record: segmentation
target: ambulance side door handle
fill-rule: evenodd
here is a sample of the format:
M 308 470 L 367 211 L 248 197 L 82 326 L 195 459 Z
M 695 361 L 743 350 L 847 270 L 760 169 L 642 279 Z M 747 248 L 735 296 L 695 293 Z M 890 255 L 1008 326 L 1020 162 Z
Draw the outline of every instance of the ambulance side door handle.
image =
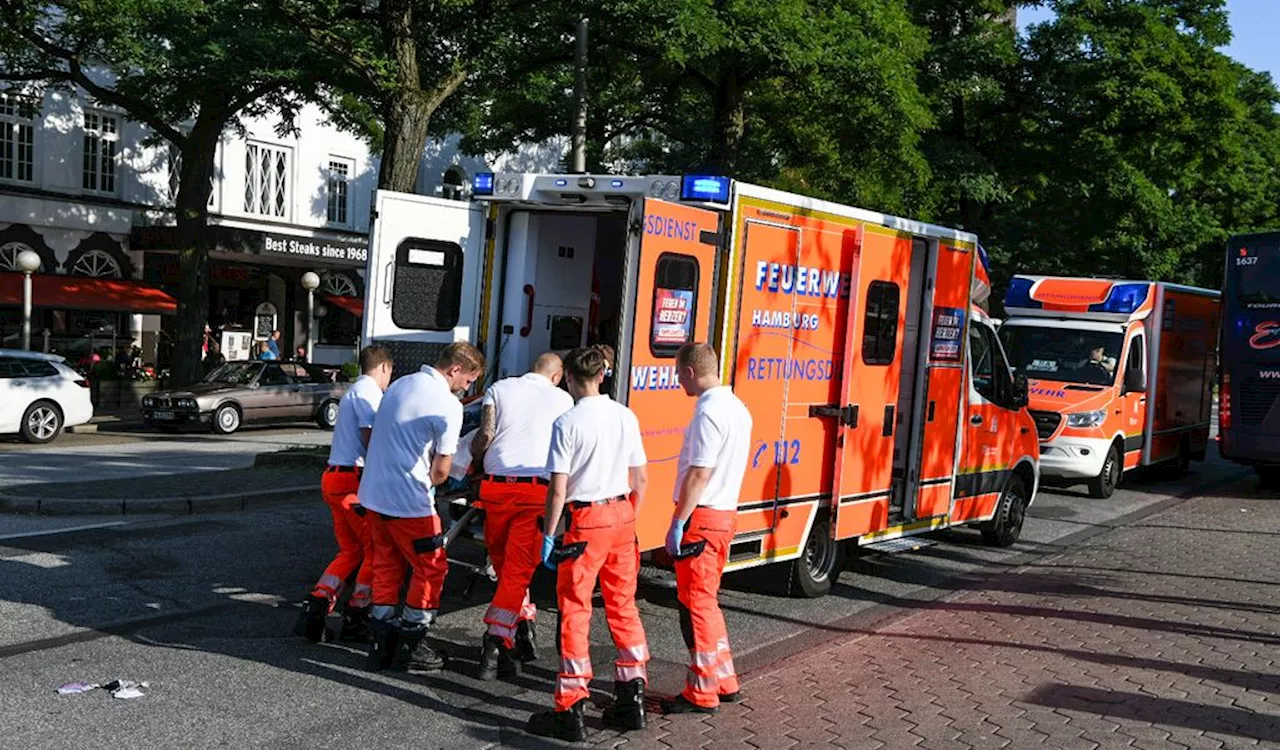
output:
M 532 329 L 534 309 L 535 293 L 535 289 L 533 285 L 529 284 L 525 284 L 523 288 L 523 293 L 528 296 L 525 324 L 520 328 L 520 337 L 528 337 Z
M 810 406 L 808 413 L 810 417 L 830 417 L 839 419 L 842 425 L 852 428 L 857 426 L 859 408 L 857 404 L 850 404 L 843 407 L 833 404 L 832 405 Z

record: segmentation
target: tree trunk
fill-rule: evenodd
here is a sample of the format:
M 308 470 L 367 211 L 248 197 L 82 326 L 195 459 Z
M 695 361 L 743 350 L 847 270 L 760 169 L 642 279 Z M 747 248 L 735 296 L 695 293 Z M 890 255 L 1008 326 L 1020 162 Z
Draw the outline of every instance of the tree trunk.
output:
M 730 68 L 721 79 L 714 96 L 714 121 L 712 167 L 724 175 L 733 176 L 737 173 L 745 129 L 745 104 L 740 80 L 737 71 Z
M 178 234 L 178 256 L 180 275 L 177 322 L 177 338 L 171 361 L 171 378 L 174 385 L 185 385 L 199 380 L 203 376 L 202 347 L 209 306 L 208 263 L 211 241 L 208 235 L 208 203 L 216 149 L 220 132 L 217 128 L 198 122 L 182 146 L 182 160 L 178 193 L 175 203 Z
M 426 143 L 430 118 L 436 107 L 418 92 L 400 89 L 389 95 L 384 106 L 384 139 L 380 168 L 378 188 L 403 192 L 413 192 L 417 179 L 419 166 Z

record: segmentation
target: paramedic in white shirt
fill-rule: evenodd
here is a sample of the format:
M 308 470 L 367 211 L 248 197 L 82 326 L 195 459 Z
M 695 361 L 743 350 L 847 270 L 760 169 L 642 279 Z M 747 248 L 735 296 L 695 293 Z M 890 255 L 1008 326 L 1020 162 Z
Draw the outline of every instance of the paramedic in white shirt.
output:
M 481 425 L 470 447 L 475 461 L 484 467 L 478 495 L 485 513 L 484 540 L 497 577 L 497 587 L 491 604 L 483 617 L 488 629 L 482 641 L 479 676 L 483 681 L 517 674 L 517 663 L 536 659 L 534 624 L 536 610 L 527 593 L 539 560 L 538 551 L 542 536 L 539 524 L 549 482 L 546 464 L 554 421 L 574 406 L 573 398 L 558 386 L 563 376 L 563 362 L 557 354 L 548 351 L 538 357 L 529 373 L 504 379 L 487 389 L 482 404 Z
M 389 350 L 375 343 L 360 352 L 361 375 L 347 390 L 340 402 L 327 466 L 321 478 L 321 494 L 331 512 L 334 532 L 339 551 L 317 582 L 303 607 L 295 632 L 314 642 L 322 638 L 326 616 L 333 608 L 348 577 L 358 570 L 355 587 L 345 606 L 341 634 L 342 639 L 360 639 L 367 636 L 373 569 L 368 553 L 370 548 L 369 527 L 356 495 L 365 454 L 376 411 L 391 379 L 393 364 Z
M 733 665 L 725 622 L 718 604 L 720 582 L 735 531 L 739 494 L 747 465 L 753 420 L 745 404 L 721 380 L 717 353 L 707 343 L 685 344 L 676 354 L 679 382 L 687 394 L 697 398 L 694 414 L 686 430 L 678 463 L 674 512 L 665 547 L 675 561 L 681 630 L 691 657 L 682 694 L 662 702 L 664 713 L 716 713 L 720 703 L 740 700 L 739 685 Z
M 603 713 L 606 726 L 624 730 L 645 728 L 644 696 L 649 652 L 635 600 L 639 563 L 635 516 L 647 483 L 646 459 L 637 418 L 628 408 L 599 393 L 607 365 L 600 350 L 580 347 L 564 360 L 569 390 L 577 404 L 554 422 L 547 466 L 552 481 L 546 499 L 542 560 L 549 568 L 558 565 L 557 597 L 560 615 L 561 663 L 554 691 L 554 711 L 533 714 L 526 727 L 533 733 L 577 742 L 585 736 L 583 715 L 593 674 L 589 646 L 593 591 L 599 579 L 607 623 L 616 648 L 614 704 Z M 563 513 L 566 517 L 564 540 L 557 551 L 554 535 Z
M 484 371 L 485 356 L 467 342 L 456 342 L 445 347 L 434 365 L 398 379 L 386 392 L 377 415 L 359 489 L 359 503 L 365 508 L 371 529 L 374 574 L 371 611 L 373 639 L 366 667 L 374 671 L 391 666 L 412 673 L 435 671 L 444 666 L 444 659 L 424 640 L 438 609 L 441 590 L 448 567 L 441 523 L 434 504 L 434 488 L 448 479 L 462 424 L 464 408 L 454 392 L 465 392 Z M 407 567 L 412 571 L 399 623 L 394 617 Z

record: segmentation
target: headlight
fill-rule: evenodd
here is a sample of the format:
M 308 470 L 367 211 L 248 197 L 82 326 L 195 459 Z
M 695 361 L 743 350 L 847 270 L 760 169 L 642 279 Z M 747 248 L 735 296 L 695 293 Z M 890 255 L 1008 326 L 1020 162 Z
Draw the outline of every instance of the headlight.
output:
M 142 399 L 142 405 L 146 407 L 153 407 L 155 404 L 155 399 L 149 396 Z
M 1082 428 L 1090 428 L 1100 426 L 1105 419 L 1106 409 L 1100 410 L 1067 414 L 1067 424 L 1069 427 Z
M 177 407 L 185 409 L 197 409 L 197 402 L 193 399 L 184 398 L 177 401 Z

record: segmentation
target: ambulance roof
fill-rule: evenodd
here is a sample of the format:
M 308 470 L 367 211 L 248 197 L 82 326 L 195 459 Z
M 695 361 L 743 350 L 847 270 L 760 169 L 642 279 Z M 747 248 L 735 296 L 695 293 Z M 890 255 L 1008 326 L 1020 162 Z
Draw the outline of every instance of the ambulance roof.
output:
M 1102 320 L 1113 322 L 1124 322 L 1146 318 L 1153 308 L 1156 282 L 1073 277 L 1020 276 L 1011 279 L 1003 305 L 1011 316 L 1015 315 Z

